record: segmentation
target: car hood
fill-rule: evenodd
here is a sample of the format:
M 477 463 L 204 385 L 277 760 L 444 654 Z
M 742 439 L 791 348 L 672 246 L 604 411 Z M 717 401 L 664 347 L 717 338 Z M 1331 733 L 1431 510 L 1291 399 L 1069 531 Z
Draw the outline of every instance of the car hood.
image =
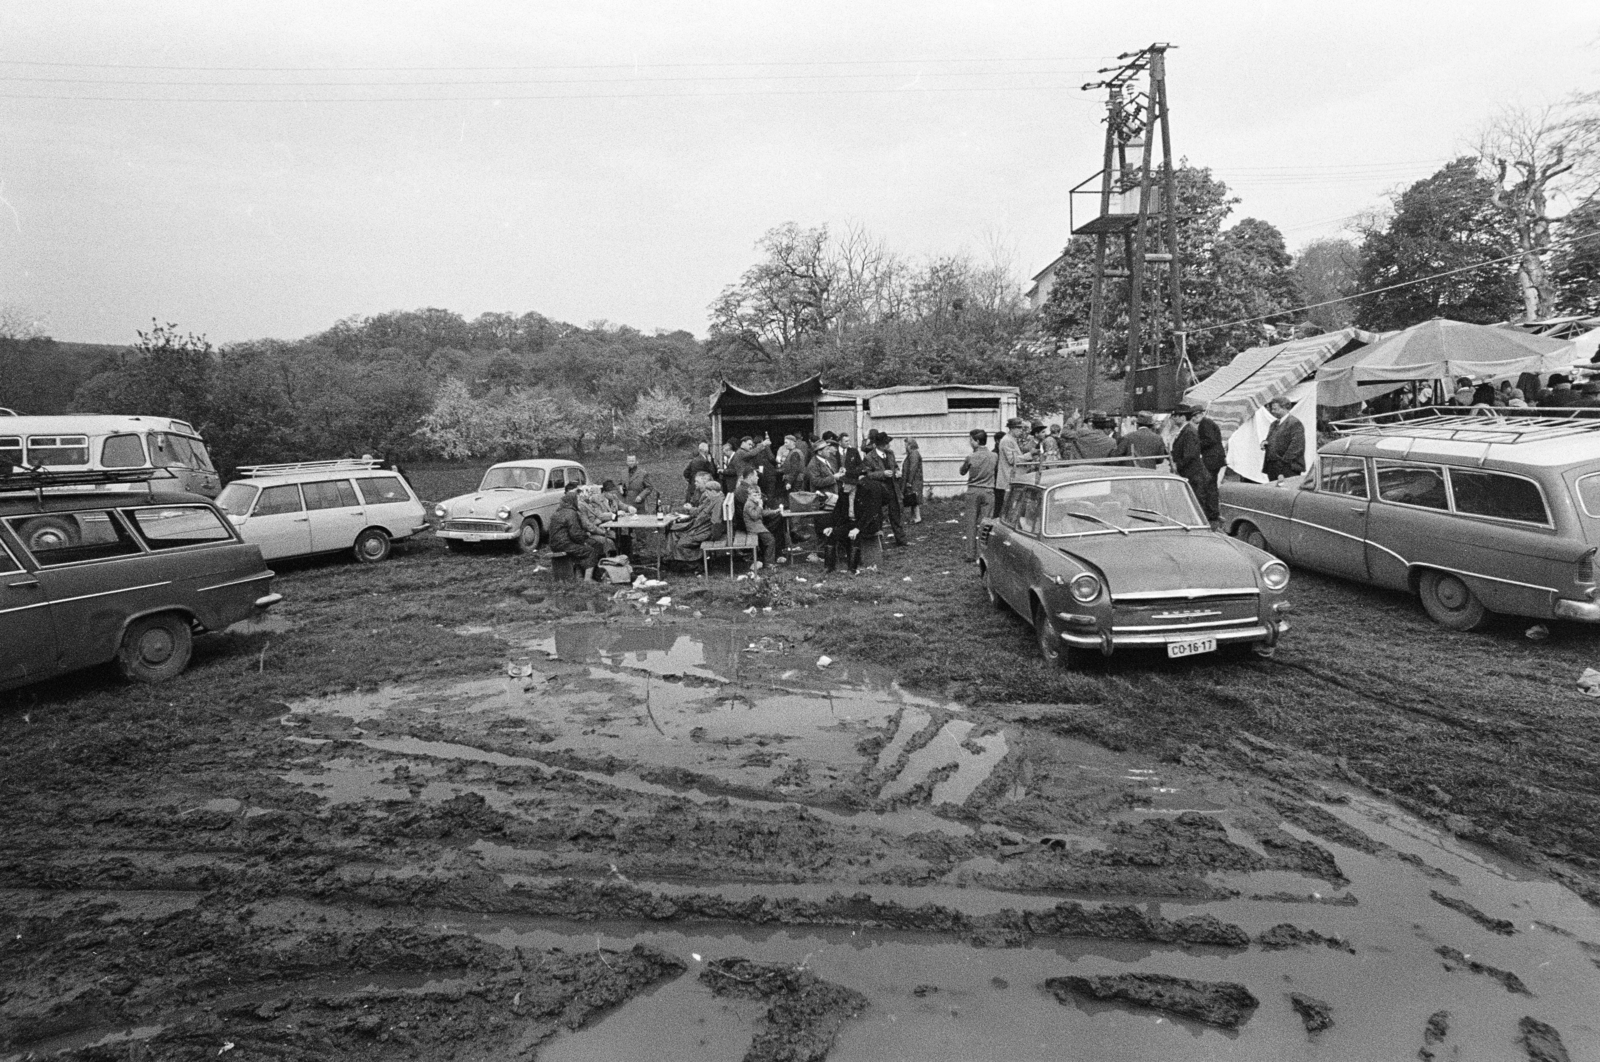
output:
M 542 492 L 519 490 L 496 490 L 458 496 L 441 503 L 451 517 L 482 517 L 494 520 L 498 511 L 503 508 L 518 509 L 524 508 L 539 499 Z
M 1106 577 L 1112 597 L 1133 593 L 1164 592 L 1177 594 L 1190 589 L 1257 589 L 1259 567 L 1231 538 L 1206 530 L 1137 531 L 1126 536 L 1115 534 L 1095 535 L 1068 540 L 1058 545 L 1061 550 L 1094 566 Z

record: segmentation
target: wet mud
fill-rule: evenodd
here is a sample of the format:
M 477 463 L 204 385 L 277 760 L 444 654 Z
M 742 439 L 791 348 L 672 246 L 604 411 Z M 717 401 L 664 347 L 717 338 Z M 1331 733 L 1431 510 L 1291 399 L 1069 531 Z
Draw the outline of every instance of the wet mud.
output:
M 1312 1042 L 1329 1057 L 1485 1057 L 1476 1045 L 1524 1046 L 1530 1058 L 1600 1057 L 1597 912 L 1558 879 L 1420 819 L 1322 764 L 1286 760 L 1264 742 L 1240 739 L 1235 758 L 1181 748 L 1161 757 L 1114 750 L 1081 739 L 1073 705 L 982 706 L 911 695 L 869 668 L 817 667 L 801 628 L 689 621 L 665 613 L 652 620 L 484 624 L 456 632 L 498 662 L 490 669 L 198 715 L 130 737 L 56 737 L 29 753 L 33 786 L 11 785 L 0 871 L 0 1058 L 250 1058 L 873 1059 L 1054 1058 L 1068 1041 L 1096 1059 L 1302 1058 Z

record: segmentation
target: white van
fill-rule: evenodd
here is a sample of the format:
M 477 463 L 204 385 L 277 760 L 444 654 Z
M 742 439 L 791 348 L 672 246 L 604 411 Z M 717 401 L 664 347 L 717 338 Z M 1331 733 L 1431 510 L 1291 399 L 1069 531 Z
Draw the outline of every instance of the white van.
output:
M 225 486 L 216 504 L 227 513 L 245 541 L 258 545 L 267 560 L 350 550 L 358 561 L 372 563 L 388 558 L 392 542 L 426 530 L 425 509 L 400 472 L 382 468 L 378 460 L 340 460 L 240 467 L 241 478 Z
M 164 417 L 82 414 L 42 416 L 6 416 L 0 424 L 0 463 L 59 471 L 149 469 L 158 470 L 151 482 L 155 489 L 162 489 L 163 482 L 170 483 L 172 490 L 215 498 L 221 485 L 203 439 L 189 423 Z M 113 483 L 102 486 L 108 490 L 126 490 L 130 487 Z M 147 489 L 141 482 L 137 489 Z

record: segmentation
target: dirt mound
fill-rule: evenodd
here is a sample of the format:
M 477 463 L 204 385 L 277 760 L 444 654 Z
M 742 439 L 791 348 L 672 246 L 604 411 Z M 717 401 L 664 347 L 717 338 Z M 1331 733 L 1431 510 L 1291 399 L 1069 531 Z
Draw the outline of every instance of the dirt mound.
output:
M 1308 1033 L 1313 1034 L 1333 1026 L 1332 1009 L 1328 1003 L 1298 992 L 1292 992 L 1287 995 L 1292 1007 L 1300 1017 Z
M 718 995 L 761 1000 L 769 1006 L 743 1062 L 819 1062 L 827 1055 L 843 1022 L 860 1013 L 867 1005 L 866 999 L 852 990 L 822 980 L 806 969 L 775 964 L 757 963 L 738 956 L 712 961 L 699 977 Z
M 1158 974 L 1120 974 L 1090 977 L 1070 976 L 1047 979 L 1044 986 L 1065 1005 L 1077 994 L 1099 1001 L 1113 1001 L 1159 1010 L 1224 1029 L 1235 1029 L 1245 1022 L 1259 1005 L 1259 1000 L 1242 985 L 1229 982 L 1204 982 Z

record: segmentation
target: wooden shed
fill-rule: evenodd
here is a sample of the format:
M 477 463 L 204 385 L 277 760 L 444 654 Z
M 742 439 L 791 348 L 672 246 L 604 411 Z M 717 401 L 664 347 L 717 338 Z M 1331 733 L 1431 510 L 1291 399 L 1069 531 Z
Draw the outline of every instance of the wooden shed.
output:
M 823 388 L 817 376 L 773 392 L 750 392 L 725 382 L 711 403 L 712 445 L 718 448 L 725 438 L 736 443 L 741 436 L 769 433 L 775 441 L 790 433 L 809 431 L 819 437 L 824 432 L 849 433 L 858 443 L 871 428 L 885 431 L 893 437 L 892 449 L 903 458 L 907 439 L 917 439 L 924 460 L 924 483 L 935 497 L 949 497 L 965 491 L 965 479 L 957 469 L 970 450 L 968 431 L 979 427 L 990 433 L 991 443 L 1010 417 L 1018 416 L 1019 392 L 1014 386 L 949 384 L 864 389 L 832 390 Z

